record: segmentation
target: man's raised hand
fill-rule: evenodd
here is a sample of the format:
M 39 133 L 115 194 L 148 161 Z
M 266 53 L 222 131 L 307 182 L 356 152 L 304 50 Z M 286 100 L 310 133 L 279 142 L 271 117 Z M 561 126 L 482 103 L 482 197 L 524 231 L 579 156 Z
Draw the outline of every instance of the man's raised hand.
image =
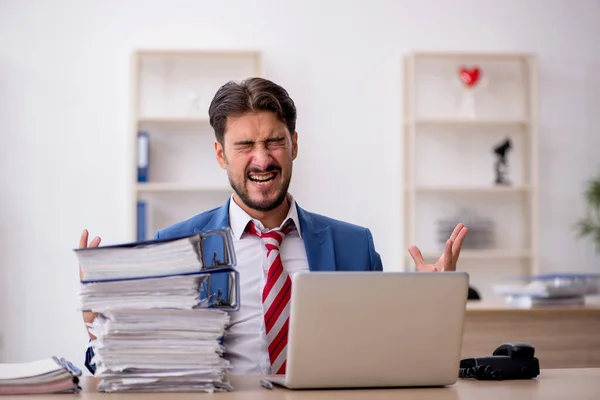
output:
M 456 226 L 450 237 L 446 242 L 444 251 L 443 253 L 435 264 L 427 264 L 424 259 L 419 248 L 413 245 L 408 250 L 416 265 L 417 271 L 422 271 L 426 272 L 433 271 L 456 271 L 457 264 L 463 242 L 468 230 L 462 223 Z

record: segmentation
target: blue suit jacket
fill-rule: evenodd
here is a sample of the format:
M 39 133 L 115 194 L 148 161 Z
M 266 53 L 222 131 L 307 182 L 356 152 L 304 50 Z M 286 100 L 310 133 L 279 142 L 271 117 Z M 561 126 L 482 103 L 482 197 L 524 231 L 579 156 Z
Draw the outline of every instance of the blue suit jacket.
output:
M 373 239 L 369 229 L 305 211 L 297 205 L 298 217 L 308 260 L 310 271 L 382 271 L 382 264 L 380 256 L 375 249 Z M 229 199 L 224 205 L 197 215 L 189 219 L 166 228 L 156 233 L 153 239 L 164 239 L 175 238 L 218 229 L 229 227 Z M 228 292 L 227 277 L 224 273 L 219 277 L 213 276 L 215 285 L 211 284 L 211 290 L 220 288 L 226 297 Z M 94 354 L 93 348 L 87 347 L 85 365 L 91 373 L 95 373 L 95 366 L 90 363 Z
M 306 211 L 297 204 L 298 217 L 308 260 L 310 271 L 382 271 L 382 264 L 380 256 L 375 249 L 372 235 L 369 229 Z M 154 239 L 165 239 L 185 236 L 207 231 L 229 227 L 229 200 L 222 206 L 205 212 L 157 232 Z

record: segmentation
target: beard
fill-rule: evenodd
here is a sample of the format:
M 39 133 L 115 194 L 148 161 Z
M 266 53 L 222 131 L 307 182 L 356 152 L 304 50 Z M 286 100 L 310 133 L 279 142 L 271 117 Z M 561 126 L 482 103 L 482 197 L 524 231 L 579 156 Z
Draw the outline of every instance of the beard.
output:
M 264 212 L 272 211 L 278 207 L 286 200 L 289 187 L 291 180 L 291 173 L 287 176 L 283 176 L 281 169 L 272 165 L 271 165 L 263 171 L 257 170 L 251 170 L 247 171 L 243 182 L 235 182 L 229 175 L 229 182 L 234 191 L 246 206 L 257 211 Z M 272 199 L 252 200 L 245 186 L 245 181 L 249 179 L 247 175 L 251 172 L 259 173 L 262 172 L 268 172 L 271 171 L 278 171 L 278 175 L 281 177 L 282 181 L 280 185 L 277 189 L 276 196 Z

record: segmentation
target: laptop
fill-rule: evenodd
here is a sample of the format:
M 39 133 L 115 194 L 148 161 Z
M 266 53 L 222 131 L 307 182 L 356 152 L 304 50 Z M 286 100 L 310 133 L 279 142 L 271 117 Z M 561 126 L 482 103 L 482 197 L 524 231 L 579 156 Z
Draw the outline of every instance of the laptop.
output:
M 276 385 L 291 389 L 393 387 L 427 387 L 452 385 L 457 381 L 462 347 L 463 329 L 468 291 L 468 274 L 464 272 L 341 272 L 299 272 L 292 277 L 292 292 L 287 354 L 286 375 L 269 375 L 261 382 L 266 388 Z

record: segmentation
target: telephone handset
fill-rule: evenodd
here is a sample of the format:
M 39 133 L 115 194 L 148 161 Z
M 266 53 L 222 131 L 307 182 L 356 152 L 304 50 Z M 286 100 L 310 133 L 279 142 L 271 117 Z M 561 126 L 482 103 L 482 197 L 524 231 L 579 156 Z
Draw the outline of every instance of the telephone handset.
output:
M 537 377 L 540 372 L 538 359 L 534 357 L 535 349 L 530 345 L 525 343 L 509 342 L 501 345 L 494 350 L 492 356 L 468 358 L 461 360 L 460 364 L 459 375 L 460 378 L 468 378 L 484 380 L 531 379 Z

